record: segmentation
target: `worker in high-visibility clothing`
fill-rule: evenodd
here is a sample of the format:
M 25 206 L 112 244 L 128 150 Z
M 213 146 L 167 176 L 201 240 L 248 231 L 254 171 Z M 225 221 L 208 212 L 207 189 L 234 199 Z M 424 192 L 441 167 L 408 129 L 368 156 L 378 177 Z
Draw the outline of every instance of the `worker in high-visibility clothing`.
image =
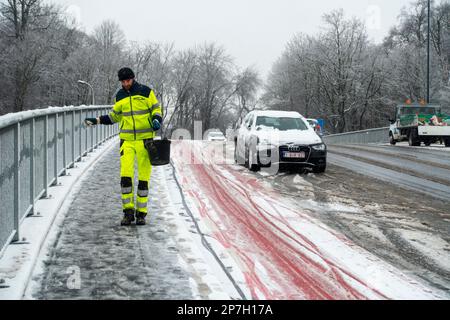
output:
M 120 123 L 121 188 L 123 205 L 124 217 L 121 223 L 122 226 L 130 226 L 136 219 L 136 225 L 142 226 L 146 224 L 145 219 L 148 213 L 148 206 L 149 186 L 152 170 L 149 154 L 145 146 L 145 142 L 150 139 L 154 139 L 156 133 L 161 127 L 163 121 L 162 114 L 162 108 L 155 95 L 154 91 L 150 88 L 137 82 L 133 71 L 129 68 L 122 68 L 118 73 L 119 80 L 122 84 L 122 88 L 116 93 L 115 103 L 110 113 L 96 118 L 88 118 L 84 121 L 88 126 L 100 124 L 105 125 L 112 125 L 116 123 Z M 135 207 L 134 188 L 134 170 L 135 158 L 137 158 L 138 168 L 138 179 L 139 181 Z

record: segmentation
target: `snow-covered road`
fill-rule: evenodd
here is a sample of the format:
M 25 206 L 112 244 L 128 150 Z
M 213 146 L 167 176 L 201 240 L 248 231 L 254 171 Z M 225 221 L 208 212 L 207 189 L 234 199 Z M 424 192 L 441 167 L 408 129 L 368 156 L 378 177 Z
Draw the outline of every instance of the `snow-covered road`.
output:
M 149 225 L 141 228 L 134 227 L 124 228 L 119 226 L 121 217 L 118 145 L 107 152 L 85 176 L 67 200 L 66 210 L 61 213 L 42 252 L 25 297 L 33 299 L 440 299 L 449 298 L 446 292 L 429 285 L 417 276 L 391 263 L 351 240 L 338 230 L 317 217 L 322 214 L 328 216 L 332 212 L 359 215 L 359 208 L 338 202 L 324 203 L 308 197 L 314 186 L 300 176 L 295 175 L 290 187 L 296 187 L 297 193 L 275 187 L 278 178 L 252 174 L 222 158 L 220 153 L 211 153 L 211 144 L 198 141 L 174 141 L 171 166 L 154 168 L 151 186 Z M 218 144 L 216 151 L 225 149 L 223 145 Z
M 179 142 L 174 144 L 174 163 L 184 191 L 190 196 L 193 209 L 209 228 L 209 233 L 235 261 L 244 275 L 246 286 L 249 290 L 253 299 L 392 299 L 436 298 L 440 295 L 368 252 L 357 246 L 340 233 L 334 231 L 311 216 L 302 204 L 302 200 L 284 196 L 271 187 L 266 181 L 242 174 L 239 167 L 228 164 L 221 164 L 212 156 L 208 146 L 201 142 Z
M 450 201 L 450 149 L 441 147 L 431 147 L 425 148 L 415 147 L 411 148 L 403 146 L 359 145 L 331 145 L 329 148 L 329 162 L 335 165 L 343 167 L 353 171 L 387 181 L 420 193 L 430 195 L 446 201 Z

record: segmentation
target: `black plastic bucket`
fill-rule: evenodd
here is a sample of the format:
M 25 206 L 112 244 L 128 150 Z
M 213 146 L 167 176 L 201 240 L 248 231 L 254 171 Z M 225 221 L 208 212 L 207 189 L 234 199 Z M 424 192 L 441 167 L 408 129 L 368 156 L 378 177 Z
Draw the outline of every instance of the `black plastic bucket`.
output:
M 161 140 L 145 140 L 145 146 L 149 154 L 150 159 L 152 166 L 162 166 L 170 164 L 171 142 L 168 138 Z

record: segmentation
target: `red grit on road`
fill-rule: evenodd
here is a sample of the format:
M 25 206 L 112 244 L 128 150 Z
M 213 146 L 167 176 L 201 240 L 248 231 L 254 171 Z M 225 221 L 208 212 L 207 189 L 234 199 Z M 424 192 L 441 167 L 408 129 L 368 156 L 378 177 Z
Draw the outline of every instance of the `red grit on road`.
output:
M 296 201 L 303 200 L 284 197 L 271 188 L 250 175 L 244 175 L 236 166 L 228 164 L 215 164 L 205 145 L 200 142 L 177 142 L 173 144 L 173 162 L 183 190 L 196 206 L 196 210 L 205 224 L 210 228 L 209 234 L 220 243 L 240 267 L 252 299 L 310 299 L 314 300 L 331 299 L 381 299 L 400 298 L 410 290 L 411 282 L 362 249 L 354 245 L 347 239 L 309 216 L 307 212 L 296 205 Z M 380 278 L 380 269 L 389 274 Z

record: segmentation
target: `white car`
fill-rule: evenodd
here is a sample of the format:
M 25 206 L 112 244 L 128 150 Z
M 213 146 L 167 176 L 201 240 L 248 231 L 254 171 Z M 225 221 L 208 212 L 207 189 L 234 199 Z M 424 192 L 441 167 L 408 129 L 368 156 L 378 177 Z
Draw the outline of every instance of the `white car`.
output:
M 223 133 L 221 132 L 210 132 L 207 136 L 207 140 L 210 142 L 226 142 L 227 140 Z
M 255 111 L 248 114 L 239 128 L 235 141 L 235 159 L 236 163 L 243 164 L 253 171 L 257 171 L 262 167 L 269 167 L 273 164 L 311 168 L 316 173 L 325 173 L 327 164 L 327 148 L 322 139 L 309 124 L 307 120 L 297 112 L 271 111 Z

